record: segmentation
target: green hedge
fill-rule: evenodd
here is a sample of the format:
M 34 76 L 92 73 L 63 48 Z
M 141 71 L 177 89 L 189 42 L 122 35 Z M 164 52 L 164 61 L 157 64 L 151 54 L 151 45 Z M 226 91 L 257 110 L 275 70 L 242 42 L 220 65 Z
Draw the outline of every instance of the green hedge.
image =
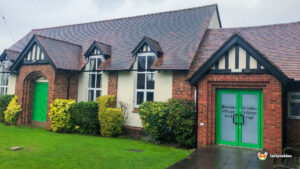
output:
M 2 95 L 4 96 L 0 96 L 0 122 L 4 122 L 4 112 L 7 108 L 7 107 L 10 102 L 14 97 L 16 95 Z
M 75 126 L 75 132 L 79 132 L 80 134 L 84 134 L 95 135 L 99 134 L 99 129 L 100 127 L 98 119 L 98 108 L 97 103 L 92 101 L 87 101 L 89 102 L 81 102 L 73 104 L 70 108 L 71 118 Z
M 166 124 L 166 122 L 168 114 L 167 103 L 161 102 L 144 102 L 139 106 L 138 110 L 145 132 L 153 137 L 158 140 L 168 140 L 168 127 Z
M 71 117 L 70 108 L 74 103 L 75 105 L 75 100 L 57 99 L 55 99 L 53 103 L 50 106 L 50 115 L 49 113 L 51 124 L 51 128 L 53 132 L 61 132 L 65 133 L 72 132 L 74 128 L 74 124 L 72 122 Z
M 102 136 L 107 137 L 116 136 L 122 134 L 123 130 L 124 122 L 124 116 L 121 109 L 117 108 L 106 108 L 106 110 L 99 114 L 99 119 L 101 127 L 100 130 Z
M 16 123 L 18 119 L 19 114 L 22 110 L 21 106 L 18 103 L 18 97 L 16 96 L 14 96 L 13 99 L 12 99 L 7 107 L 7 108 L 4 112 L 5 116 L 4 114 L 5 123 L 12 126 L 16 125 Z
M 124 125 L 124 114 L 123 114 L 121 109 L 117 108 L 115 108 L 116 106 L 115 96 L 113 95 L 107 95 L 105 96 L 101 96 L 96 99 L 97 104 L 98 102 L 99 111 L 98 116 L 100 124 L 100 131 L 101 135 L 106 137 L 115 136 L 122 134 L 123 129 Z
M 171 99 L 167 102 L 146 102 L 142 103 L 139 107 L 139 113 L 144 129 L 149 136 L 159 141 L 165 141 L 178 143 L 182 147 L 196 147 L 196 118 L 195 105 L 193 100 L 177 99 Z
M 196 117 L 195 104 L 193 100 L 179 99 L 170 99 L 168 102 L 168 108 L 169 114 L 167 120 L 167 124 L 169 128 L 173 134 L 175 139 L 175 142 L 184 147 L 195 147 L 196 145 L 196 124 L 197 126 Z

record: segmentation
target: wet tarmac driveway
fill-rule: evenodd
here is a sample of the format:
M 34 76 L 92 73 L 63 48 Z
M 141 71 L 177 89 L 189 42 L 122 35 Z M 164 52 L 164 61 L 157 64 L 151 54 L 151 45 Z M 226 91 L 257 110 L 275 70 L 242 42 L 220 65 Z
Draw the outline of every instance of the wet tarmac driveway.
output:
M 207 146 L 198 149 L 188 157 L 168 168 L 171 169 L 267 169 L 272 168 L 273 159 L 269 159 L 262 161 L 257 159 L 257 154 L 258 150 L 251 149 L 245 148 L 233 147 L 217 145 Z

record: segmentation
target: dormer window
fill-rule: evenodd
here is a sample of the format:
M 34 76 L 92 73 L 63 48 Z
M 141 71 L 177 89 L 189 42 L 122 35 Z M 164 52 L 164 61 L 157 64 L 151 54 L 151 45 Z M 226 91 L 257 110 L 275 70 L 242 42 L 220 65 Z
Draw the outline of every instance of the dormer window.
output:
M 155 72 L 151 69 L 151 67 L 157 57 L 163 53 L 161 48 L 160 47 L 159 43 L 154 40 L 147 37 L 144 37 L 140 42 L 134 49 L 132 52 L 134 57 L 136 57 L 137 63 L 137 73 L 136 80 L 135 101 L 135 107 L 137 107 L 141 104 L 146 101 L 154 101 L 155 76 Z
M 101 55 L 94 55 L 89 57 L 88 68 L 89 72 L 90 70 L 88 77 L 88 101 L 95 101 L 97 97 L 101 96 L 102 90 L 101 80 L 102 78 L 102 72 L 98 72 L 97 69 L 104 60 L 104 57 Z
M 153 101 L 154 99 L 155 76 L 155 72 L 150 70 L 150 68 L 156 58 L 156 56 L 150 53 L 146 54 L 145 54 L 142 53 L 137 56 L 137 70 L 136 97 L 136 106 L 138 106 L 142 103 L 146 101 Z

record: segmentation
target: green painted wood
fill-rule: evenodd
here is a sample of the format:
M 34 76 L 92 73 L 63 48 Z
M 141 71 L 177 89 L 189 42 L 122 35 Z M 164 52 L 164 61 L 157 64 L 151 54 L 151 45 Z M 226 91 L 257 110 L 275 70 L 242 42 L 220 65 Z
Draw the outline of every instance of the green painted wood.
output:
M 34 121 L 46 122 L 47 116 L 47 112 L 48 88 L 48 83 L 46 83 L 36 82 L 34 88 L 33 106 L 32 119 Z
M 217 97 L 216 102 L 217 100 L 216 109 L 216 143 L 219 144 L 223 144 L 237 146 L 254 148 L 258 148 L 262 149 L 263 147 L 263 95 L 261 91 L 259 90 L 254 90 L 232 89 L 217 89 Z M 257 144 L 243 143 L 242 140 L 242 123 L 241 125 L 242 119 L 241 115 L 242 113 L 242 95 L 244 94 L 253 94 L 257 95 L 258 99 L 258 108 L 257 112 L 258 128 L 257 134 L 258 134 L 257 138 L 258 138 Z M 237 98 L 236 101 L 236 113 L 238 117 L 237 119 L 236 132 L 236 137 L 234 142 L 226 141 L 222 140 L 221 137 L 221 95 L 225 93 L 230 94 L 235 94 Z

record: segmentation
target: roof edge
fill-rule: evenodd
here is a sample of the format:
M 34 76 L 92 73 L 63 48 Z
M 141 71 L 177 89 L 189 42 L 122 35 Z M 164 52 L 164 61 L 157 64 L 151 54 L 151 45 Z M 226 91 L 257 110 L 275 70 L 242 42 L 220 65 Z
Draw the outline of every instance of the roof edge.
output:
M 216 3 L 212 3 L 214 4 L 200 6 L 187 8 L 181 9 L 172 10 L 159 12 L 145 14 L 137 15 L 132 16 L 124 17 L 110 19 L 98 20 L 100 21 L 87 22 L 75 24 L 64 25 L 51 27 L 41 28 L 33 29 L 30 31 L 36 31 L 55 28 L 60 28 L 64 27 L 80 25 L 96 23 L 101 22 L 107 22 L 117 20 L 130 19 L 138 17 L 149 16 L 162 14 L 166 13 L 181 12 L 179 11 L 191 10 L 201 8 L 216 6 L 218 6 L 218 4 Z

